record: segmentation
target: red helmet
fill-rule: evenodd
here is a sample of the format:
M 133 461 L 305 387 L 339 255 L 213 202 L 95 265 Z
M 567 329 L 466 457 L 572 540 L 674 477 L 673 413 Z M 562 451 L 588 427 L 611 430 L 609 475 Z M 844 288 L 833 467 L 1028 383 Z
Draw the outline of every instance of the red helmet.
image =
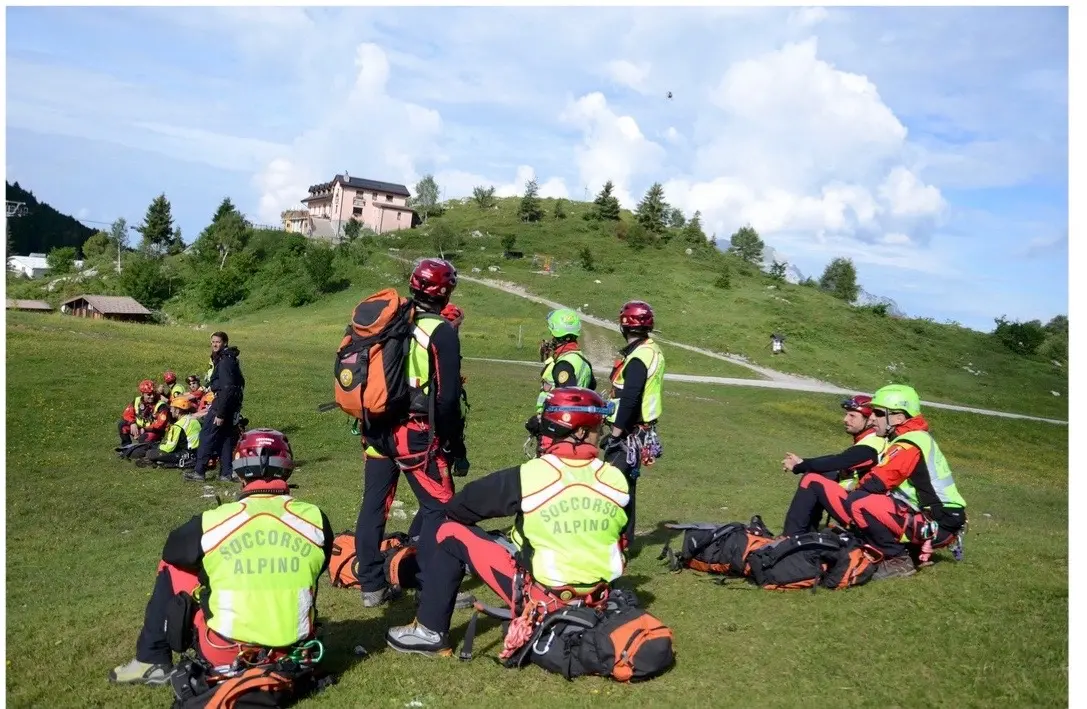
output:
M 622 306 L 619 315 L 619 322 L 621 327 L 627 329 L 644 330 L 648 331 L 653 329 L 654 323 L 654 316 L 652 308 L 646 303 L 642 301 L 630 301 Z
M 555 437 L 563 437 L 580 428 L 596 429 L 600 426 L 605 417 L 611 413 L 611 407 L 602 397 L 593 390 L 577 387 L 553 389 L 546 397 L 541 418 L 541 429 L 543 433 Z
M 440 314 L 453 325 L 454 328 L 459 328 L 464 318 L 463 310 L 451 302 L 445 305 Z
M 139 385 L 139 391 L 143 394 L 153 394 L 155 391 L 155 384 L 151 379 L 146 379 L 141 381 Z
M 866 417 L 872 415 L 872 410 L 871 405 L 872 397 L 867 395 L 855 395 L 841 402 L 842 408 L 848 411 L 855 411 L 861 413 Z
M 417 263 L 411 275 L 409 282 L 409 288 L 413 295 L 420 296 L 433 300 L 446 301 L 451 295 L 457 284 L 457 273 L 455 267 L 447 261 L 442 259 L 424 258 Z
M 240 438 L 234 450 L 233 471 L 246 482 L 271 478 L 285 480 L 289 478 L 293 470 L 293 455 L 287 436 L 277 430 L 265 428 L 247 430 Z
M 163 375 L 164 382 L 171 385 L 175 383 L 177 379 L 174 372 L 167 370 Z

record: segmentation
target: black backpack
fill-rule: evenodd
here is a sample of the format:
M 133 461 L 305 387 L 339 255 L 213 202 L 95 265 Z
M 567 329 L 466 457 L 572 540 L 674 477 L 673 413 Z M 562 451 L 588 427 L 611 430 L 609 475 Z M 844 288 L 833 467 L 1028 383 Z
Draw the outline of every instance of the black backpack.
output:
M 776 590 L 815 589 L 819 586 L 831 589 L 842 589 L 867 583 L 877 570 L 877 563 L 850 533 L 824 530 L 796 535 L 777 540 L 751 553 L 747 561 L 750 568 L 750 581 L 765 589 Z

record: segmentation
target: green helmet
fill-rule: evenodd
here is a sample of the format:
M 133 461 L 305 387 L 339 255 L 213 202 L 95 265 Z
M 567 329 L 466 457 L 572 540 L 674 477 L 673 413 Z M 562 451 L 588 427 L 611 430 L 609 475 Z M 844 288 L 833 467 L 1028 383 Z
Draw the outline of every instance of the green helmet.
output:
M 918 416 L 921 412 L 919 395 L 913 388 L 907 385 L 892 384 L 881 388 L 874 393 L 870 406 L 874 408 L 885 409 L 889 411 L 903 411 L 911 417 Z
M 566 336 L 580 336 L 581 330 L 581 321 L 579 315 L 573 310 L 566 308 L 551 311 L 547 318 L 547 326 L 550 333 L 553 337 L 558 338 Z

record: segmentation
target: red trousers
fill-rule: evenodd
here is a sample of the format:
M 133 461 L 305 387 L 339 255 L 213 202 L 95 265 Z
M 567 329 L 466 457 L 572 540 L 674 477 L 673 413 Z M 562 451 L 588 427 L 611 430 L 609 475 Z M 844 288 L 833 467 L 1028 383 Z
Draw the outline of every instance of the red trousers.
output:
M 922 529 L 929 521 L 922 513 L 916 512 L 905 504 L 886 494 L 868 494 L 854 501 L 850 508 L 853 518 L 865 538 L 888 558 L 905 555 L 910 547 L 923 544 Z M 941 524 L 930 544 L 933 549 L 945 547 L 954 541 L 958 529 L 949 529 Z
M 816 530 L 825 509 L 842 527 L 848 527 L 852 520 L 846 505 L 846 499 L 849 493 L 836 481 L 817 473 L 808 473 L 802 477 L 786 515 L 783 534 L 794 535 Z
M 433 631 L 448 632 L 457 592 L 463 579 L 465 563 L 471 569 L 472 573 L 496 593 L 505 605 L 513 610 L 515 603 L 517 563 L 510 549 L 481 528 L 445 520 L 437 530 L 437 547 L 431 559 L 427 580 L 427 589 L 420 602 L 417 617 L 421 624 Z M 521 590 L 527 594 L 522 604 L 544 603 L 550 607 L 563 604 L 552 592 L 541 584 L 533 582 Z

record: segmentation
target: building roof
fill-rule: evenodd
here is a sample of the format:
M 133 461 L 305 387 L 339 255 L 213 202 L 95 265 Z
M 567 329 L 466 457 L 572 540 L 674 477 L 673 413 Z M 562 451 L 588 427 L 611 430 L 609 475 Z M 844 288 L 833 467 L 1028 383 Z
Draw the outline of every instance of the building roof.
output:
M 381 209 L 385 209 L 408 212 L 414 212 L 414 208 L 404 205 L 386 202 L 384 203 L 375 203 L 375 206 Z
M 38 270 L 44 270 L 49 268 L 47 260 L 45 256 L 38 254 L 31 254 L 27 256 L 21 255 L 8 256 L 8 261 L 9 265 L 13 263 L 21 266 Z M 82 268 L 83 260 L 76 260 L 72 263 L 75 268 Z
M 304 218 L 308 216 L 309 214 L 308 210 L 300 209 L 302 210 L 285 210 L 281 215 L 282 218 L 287 219 L 293 219 Z
M 378 181 L 337 174 L 331 181 L 311 186 L 308 190 L 311 194 L 318 190 L 329 189 L 338 181 L 342 184 L 359 189 L 370 190 L 408 197 L 412 196 L 405 185 Z
M 79 295 L 66 301 L 61 305 L 68 305 L 79 300 L 86 300 L 88 304 L 96 310 L 104 314 L 153 314 L 149 310 L 132 298 L 127 296 Z
M 32 254 L 28 256 L 18 255 L 9 256 L 8 261 L 9 264 L 15 264 L 27 268 L 38 270 L 43 270 L 48 268 L 46 258 L 37 254 Z
M 29 310 L 51 311 L 54 309 L 47 302 L 39 300 L 6 299 L 6 309 Z

